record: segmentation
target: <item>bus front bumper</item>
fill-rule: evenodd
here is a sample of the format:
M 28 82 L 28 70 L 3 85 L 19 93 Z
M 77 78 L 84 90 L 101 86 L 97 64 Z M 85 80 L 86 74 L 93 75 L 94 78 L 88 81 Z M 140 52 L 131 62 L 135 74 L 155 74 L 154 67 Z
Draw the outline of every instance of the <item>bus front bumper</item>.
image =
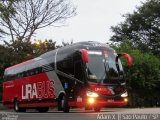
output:
M 108 107 L 119 107 L 126 106 L 128 103 L 128 98 L 124 98 L 120 100 L 109 99 L 107 100 L 95 100 L 97 99 L 93 100 L 95 98 L 88 98 L 87 103 L 87 105 L 92 106 Z
M 111 99 L 105 100 L 99 100 L 95 98 L 87 98 L 85 101 L 81 102 L 69 102 L 69 106 L 78 107 L 85 107 L 86 106 L 93 107 L 97 106 L 102 107 L 122 107 L 127 105 L 128 103 L 128 98 L 124 98 L 120 100 L 115 100 Z

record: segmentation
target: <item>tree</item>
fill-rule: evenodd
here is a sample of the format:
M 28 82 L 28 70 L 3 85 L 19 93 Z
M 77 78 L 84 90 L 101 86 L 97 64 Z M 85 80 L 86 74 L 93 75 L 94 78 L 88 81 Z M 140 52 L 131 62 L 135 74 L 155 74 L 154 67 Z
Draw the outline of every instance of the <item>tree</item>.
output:
M 75 15 L 75 12 L 76 8 L 71 6 L 70 1 L 68 0 L 13 0 L 9 1 L 1 2 L 0 7 L 1 5 L 0 14 L 0 20 L 1 30 L 3 30 L 3 34 L 12 36 L 11 37 L 11 42 L 14 44 L 15 41 L 18 40 L 21 42 L 25 41 L 29 42 L 31 38 L 35 33 L 36 30 L 39 29 L 43 28 L 50 25 L 54 25 L 58 26 L 62 23 L 67 19 Z M 9 44 L 6 40 L 5 42 L 8 44 Z
M 158 0 L 149 0 L 141 6 L 136 9 L 133 14 L 129 14 L 125 15 L 126 20 L 118 25 L 111 28 L 114 33 L 114 34 L 111 39 L 111 41 L 118 42 L 122 42 L 127 39 L 128 39 L 132 42 L 134 46 L 137 46 L 140 50 L 145 51 L 150 51 L 154 54 L 160 56 L 160 16 L 160 1 Z
M 0 45 L 0 57 L 1 55 L 0 60 L 0 76 L 4 75 L 3 74 L 4 68 L 8 67 L 9 66 L 13 63 L 14 57 L 14 55 L 12 54 L 14 54 L 11 48 L 9 48 L 3 45 Z
M 32 59 L 42 54 L 51 50 L 53 50 L 57 47 L 55 46 L 56 42 L 51 41 L 53 40 L 45 40 L 45 42 L 43 42 L 40 40 L 39 39 L 39 44 L 28 42 L 19 43 L 19 41 L 15 41 L 15 43 L 9 47 L 5 45 L 0 45 L 0 75 L 1 76 L 3 75 L 5 68 L 9 67 L 10 66 L 14 65 L 27 60 Z M 21 45 L 19 48 L 19 44 Z M 18 50 L 15 50 L 16 49 Z
M 42 40 L 39 40 L 34 43 L 33 44 L 33 53 L 34 57 L 36 57 L 46 52 L 53 50 L 57 48 L 56 43 L 57 42 L 55 42 L 50 39 L 51 40 L 45 40 L 43 43 Z
M 22 42 L 22 43 L 18 40 L 16 40 L 13 44 L 12 43 L 10 47 L 7 47 L 11 49 L 12 49 L 14 56 L 15 56 L 13 61 L 15 61 L 14 64 L 17 64 L 24 61 L 34 58 L 42 54 L 51 50 L 57 49 L 56 48 L 56 42 L 55 42 L 51 40 L 45 40 L 43 43 L 42 40 L 39 40 L 35 42 Z
M 127 64 L 124 60 L 122 61 L 124 66 L 125 75 L 127 86 L 129 93 L 130 97 L 130 104 L 132 107 L 139 106 L 150 106 L 157 105 L 157 102 L 160 102 L 159 92 L 160 88 L 160 62 L 159 58 L 155 56 L 151 53 L 143 53 L 139 50 L 133 46 L 131 42 L 127 40 L 124 41 L 119 45 L 113 47 L 120 53 L 122 52 L 126 52 L 128 53 L 132 56 L 134 64 L 132 68 L 128 69 Z
M 2 3 L 5 1 L 0 2 L 0 18 L 3 11 L 3 15 L 6 16 L 10 13 L 13 14 L 14 12 L 14 11 L 13 7 L 10 7 L 11 3 L 12 5 L 13 0 L 10 0 L 10 5 L 7 6 L 9 7 L 5 7 Z M 1 39 L 3 35 L 6 34 L 7 34 L 2 28 L 2 27 L 1 25 L 0 32 L 0 37 Z

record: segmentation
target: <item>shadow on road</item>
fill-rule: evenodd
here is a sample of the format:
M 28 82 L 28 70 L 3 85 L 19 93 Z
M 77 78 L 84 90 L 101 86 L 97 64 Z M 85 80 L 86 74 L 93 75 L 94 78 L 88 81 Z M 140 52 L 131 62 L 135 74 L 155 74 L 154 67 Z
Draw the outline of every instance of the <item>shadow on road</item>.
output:
M 85 110 L 72 110 L 68 113 L 67 114 L 70 114 L 70 113 L 104 113 L 105 112 L 105 113 L 108 112 L 109 114 L 110 112 L 117 112 L 118 110 L 103 110 L 99 112 L 95 112 L 91 110 L 88 111 L 88 110 L 86 111 Z M 52 114 L 52 113 L 59 113 L 59 114 L 63 114 L 64 113 L 63 111 L 49 111 L 49 112 L 47 112 L 47 114 Z M 40 113 L 35 111 L 27 111 L 26 113 Z M 66 113 L 65 114 L 66 114 Z

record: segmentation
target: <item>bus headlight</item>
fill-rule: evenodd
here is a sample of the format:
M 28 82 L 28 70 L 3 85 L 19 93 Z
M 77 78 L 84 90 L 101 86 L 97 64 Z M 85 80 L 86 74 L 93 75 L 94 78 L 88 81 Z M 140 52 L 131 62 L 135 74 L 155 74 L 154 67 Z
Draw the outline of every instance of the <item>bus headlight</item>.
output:
M 128 99 L 126 98 L 124 98 L 124 102 L 128 102 Z
M 121 94 L 121 97 L 127 97 L 128 95 L 127 90 L 125 93 Z
M 99 96 L 97 93 L 89 91 L 87 91 L 86 94 L 88 97 L 93 97 L 94 98 Z

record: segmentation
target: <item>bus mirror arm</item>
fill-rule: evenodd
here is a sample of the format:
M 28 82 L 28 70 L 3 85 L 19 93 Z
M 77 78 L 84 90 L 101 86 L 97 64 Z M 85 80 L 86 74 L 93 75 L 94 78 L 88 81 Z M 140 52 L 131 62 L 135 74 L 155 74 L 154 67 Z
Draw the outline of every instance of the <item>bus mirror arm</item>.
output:
M 128 65 L 128 67 L 131 67 L 133 65 L 133 61 L 131 56 L 129 54 L 125 53 L 121 53 L 117 55 L 116 60 L 116 64 L 118 64 L 118 59 L 121 57 L 125 57 L 127 61 Z

